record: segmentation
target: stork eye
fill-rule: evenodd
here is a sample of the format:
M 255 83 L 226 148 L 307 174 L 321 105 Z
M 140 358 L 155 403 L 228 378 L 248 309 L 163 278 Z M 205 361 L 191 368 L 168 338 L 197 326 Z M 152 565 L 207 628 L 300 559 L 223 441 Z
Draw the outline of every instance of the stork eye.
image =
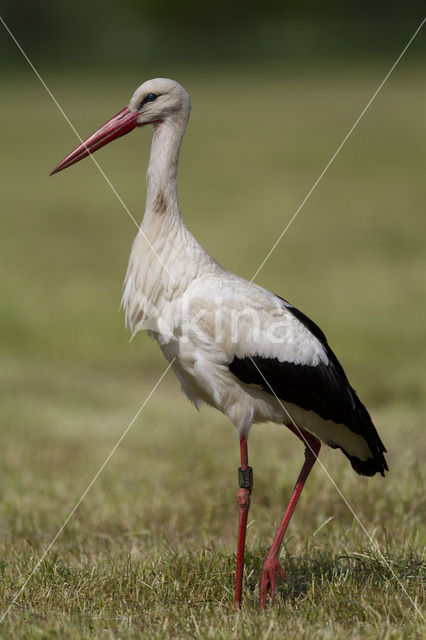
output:
M 156 100 L 158 96 L 157 95 L 153 93 L 149 93 L 141 102 L 138 107 L 138 110 L 142 109 L 142 108 L 146 103 L 155 101 Z

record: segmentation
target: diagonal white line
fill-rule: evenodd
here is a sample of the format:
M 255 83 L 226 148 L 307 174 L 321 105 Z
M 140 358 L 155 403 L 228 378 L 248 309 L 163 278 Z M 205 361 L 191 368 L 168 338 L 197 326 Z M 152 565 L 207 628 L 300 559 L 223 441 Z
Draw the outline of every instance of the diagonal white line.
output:
M 278 245 L 281 240 L 292 224 L 307 201 L 345 144 L 359 123 L 386 82 L 417 35 L 425 22 L 426 18 L 424 18 L 392 66 L 387 73 L 384 78 L 367 103 L 332 156 L 297 209 L 260 265 L 251 279 L 251 282 L 253 282 Z
M 41 557 L 30 574 L 14 597 L 12 601 L 3 614 L 0 619 L 0 624 L 2 623 L 9 612 L 26 587 L 29 582 L 40 566 L 54 544 L 88 493 L 107 464 L 128 432 L 143 410 L 162 381 L 173 364 L 175 359 L 173 358 L 148 395 L 133 418 L 128 425 L 115 445 L 112 449 L 103 463 L 67 517 Z
M 174 279 L 165 265 L 161 258 L 144 233 L 141 227 L 136 221 L 134 217 L 112 183 L 90 151 L 84 144 L 83 140 L 67 115 L 38 71 L 35 67 L 22 47 L 4 20 L 2 16 L 0 16 L 0 20 L 8 33 L 31 68 L 56 106 L 78 139 L 85 147 L 89 153 L 90 157 L 118 200 L 145 240 L 158 259 L 161 264 L 174 283 Z
M 372 537 L 336 483 L 322 462 L 316 454 L 309 443 L 303 438 L 303 433 L 294 420 L 281 400 L 276 394 L 274 390 L 257 365 L 254 361 L 252 357 L 249 358 L 255 367 L 286 414 L 300 435 L 302 440 L 314 455 L 327 477 L 333 485 L 359 525 L 374 547 L 398 584 L 410 601 L 417 612 L 424 621 L 426 621 L 422 613 L 401 582 L 381 551 L 379 545 Z

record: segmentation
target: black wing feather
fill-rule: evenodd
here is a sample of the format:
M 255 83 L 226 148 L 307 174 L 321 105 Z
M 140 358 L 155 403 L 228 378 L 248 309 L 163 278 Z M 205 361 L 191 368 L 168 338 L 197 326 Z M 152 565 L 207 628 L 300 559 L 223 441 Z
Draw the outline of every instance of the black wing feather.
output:
M 266 358 L 256 355 L 233 359 L 229 366 L 231 372 L 243 383 L 259 385 L 265 392 L 274 393 L 282 400 L 296 405 L 306 410 L 312 410 L 322 418 L 338 424 L 343 424 L 355 433 L 363 437 L 371 450 L 372 458 L 364 461 L 350 455 L 342 449 L 356 471 L 363 475 L 374 475 L 377 471 L 383 475 L 388 468 L 383 454 L 386 450 L 375 428 L 368 411 L 359 399 L 355 391 L 350 385 L 342 367 L 330 347 L 324 334 L 318 326 L 303 313 L 282 299 L 286 308 L 323 344 L 329 360 L 328 364 L 321 363 L 315 366 L 283 362 L 275 358 Z

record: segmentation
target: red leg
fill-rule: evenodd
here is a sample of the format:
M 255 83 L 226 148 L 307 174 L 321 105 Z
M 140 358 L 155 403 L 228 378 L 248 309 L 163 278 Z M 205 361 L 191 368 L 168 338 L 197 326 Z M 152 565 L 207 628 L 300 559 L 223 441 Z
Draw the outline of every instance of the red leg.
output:
M 276 572 L 284 579 L 284 572 L 278 561 L 278 554 L 286 531 L 299 497 L 309 474 L 317 458 L 322 443 L 314 436 L 304 430 L 291 426 L 289 428 L 305 443 L 305 461 L 298 478 L 282 520 L 272 545 L 263 564 L 260 586 L 260 605 L 264 607 L 269 589 L 272 602 L 276 594 Z
M 235 590 L 234 607 L 236 611 L 241 607 L 242 594 L 242 589 L 244 566 L 244 558 L 247 520 L 250 503 L 250 499 L 253 481 L 252 470 L 248 465 L 247 439 L 241 435 L 240 440 L 241 466 L 238 471 L 240 488 L 237 497 L 237 502 L 239 506 L 239 516 L 238 539 Z

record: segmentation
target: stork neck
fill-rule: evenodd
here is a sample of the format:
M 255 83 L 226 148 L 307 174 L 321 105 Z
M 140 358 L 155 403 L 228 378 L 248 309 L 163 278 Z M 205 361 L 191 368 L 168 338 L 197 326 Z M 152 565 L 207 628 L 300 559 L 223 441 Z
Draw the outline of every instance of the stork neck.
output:
M 147 199 L 144 220 L 144 225 L 160 217 L 166 219 L 180 217 L 177 180 L 179 151 L 186 124 L 167 120 L 155 125 L 153 134 L 150 158 L 147 174 Z

